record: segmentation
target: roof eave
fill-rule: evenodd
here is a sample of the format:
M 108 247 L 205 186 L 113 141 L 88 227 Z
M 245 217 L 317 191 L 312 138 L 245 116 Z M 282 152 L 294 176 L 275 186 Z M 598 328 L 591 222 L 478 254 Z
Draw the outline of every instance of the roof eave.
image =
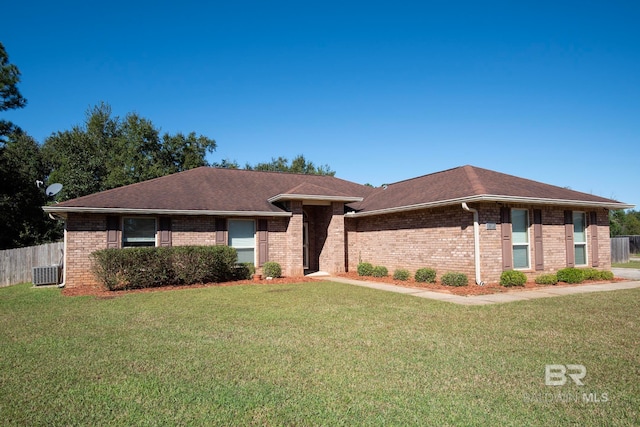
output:
M 473 196 L 450 199 L 411 205 L 388 208 L 369 211 L 353 212 L 347 212 L 348 217 L 362 217 L 395 213 L 454 205 L 463 203 L 486 202 L 519 203 L 541 205 L 565 205 L 585 207 L 598 207 L 612 210 L 629 209 L 636 206 L 618 202 L 601 202 L 580 200 L 560 199 L 538 198 L 515 196 L 493 195 L 479 195 Z
M 270 203 L 273 203 L 281 201 L 297 200 L 308 201 L 332 201 L 349 203 L 356 202 L 360 202 L 364 199 L 362 197 L 346 196 L 313 195 L 295 194 L 279 194 L 266 200 Z
M 54 214 L 58 214 L 63 216 L 69 213 L 114 214 L 147 215 L 189 215 L 194 216 L 198 215 L 207 216 L 231 216 L 254 217 L 288 217 L 292 216 L 292 212 L 254 211 L 233 211 L 211 210 L 187 210 L 165 209 L 145 209 L 123 208 L 78 207 L 62 207 L 53 205 L 51 206 L 44 206 L 43 210 L 48 213 Z

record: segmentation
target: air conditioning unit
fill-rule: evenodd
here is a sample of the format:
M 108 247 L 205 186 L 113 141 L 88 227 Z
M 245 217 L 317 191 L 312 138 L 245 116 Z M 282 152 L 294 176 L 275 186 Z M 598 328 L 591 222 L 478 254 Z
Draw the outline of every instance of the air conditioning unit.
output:
M 34 285 L 59 284 L 61 266 L 57 265 L 50 266 L 33 267 L 32 272 L 32 281 Z

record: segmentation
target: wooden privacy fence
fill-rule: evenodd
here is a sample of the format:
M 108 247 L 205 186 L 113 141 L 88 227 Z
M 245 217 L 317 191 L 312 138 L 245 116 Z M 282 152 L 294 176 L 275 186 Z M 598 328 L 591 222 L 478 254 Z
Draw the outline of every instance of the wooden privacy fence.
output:
M 0 286 L 5 286 L 32 281 L 32 268 L 42 266 L 61 265 L 63 261 L 63 252 L 64 246 L 63 242 L 59 242 L 36 246 L 6 250 L 0 251 Z
M 629 255 L 630 241 L 628 237 L 615 237 L 611 239 L 611 263 L 625 263 L 629 261 Z
M 622 237 L 628 238 L 629 242 L 629 252 L 632 254 L 640 254 L 640 235 L 630 235 L 626 236 L 619 236 Z

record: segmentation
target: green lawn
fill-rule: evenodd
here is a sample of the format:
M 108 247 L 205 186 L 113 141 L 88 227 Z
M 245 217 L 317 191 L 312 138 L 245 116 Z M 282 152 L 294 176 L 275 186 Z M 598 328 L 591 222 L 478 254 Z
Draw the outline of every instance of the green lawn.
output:
M 3 425 L 345 425 L 639 425 L 640 417 L 640 289 L 586 294 L 480 307 L 467 307 L 336 283 L 320 282 L 295 285 L 261 285 L 205 288 L 132 294 L 110 299 L 63 297 L 58 289 L 35 289 L 26 284 L 0 289 L 0 419 Z M 546 364 L 582 364 L 588 371 L 581 387 L 569 378 L 565 386 L 545 386 Z
M 640 269 L 640 261 L 637 261 L 633 260 L 626 263 L 616 263 L 612 264 L 612 267 L 617 268 L 627 268 Z

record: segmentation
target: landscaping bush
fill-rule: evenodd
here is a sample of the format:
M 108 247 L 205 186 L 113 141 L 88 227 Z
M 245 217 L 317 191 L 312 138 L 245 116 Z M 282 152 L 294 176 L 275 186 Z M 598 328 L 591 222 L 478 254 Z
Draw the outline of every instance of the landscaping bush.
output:
M 357 272 L 359 276 L 372 276 L 374 267 L 371 263 L 363 262 L 362 262 L 358 264 L 357 268 Z
M 388 276 L 388 271 L 386 267 L 382 266 L 375 266 L 373 269 L 372 274 L 370 274 L 374 277 L 384 277 Z
M 505 287 L 518 286 L 524 286 L 527 280 L 526 276 L 523 272 L 511 270 L 507 271 L 502 271 L 500 278 L 500 284 Z
M 281 277 L 282 273 L 281 267 L 279 263 L 275 262 L 265 262 L 263 265 L 263 275 L 266 277 L 276 278 Z
M 614 278 L 614 273 L 610 271 L 605 270 L 601 270 L 598 275 L 598 279 L 595 280 L 613 280 Z
M 235 265 L 233 273 L 233 280 L 247 280 L 252 279 L 254 274 L 256 270 L 254 264 L 249 262 L 241 263 Z
M 468 279 L 465 274 L 461 273 L 450 272 L 445 274 L 441 277 L 441 281 L 443 285 L 450 286 L 457 286 L 455 287 L 464 286 L 468 286 Z
M 565 268 L 560 270 L 556 273 L 558 281 L 572 284 L 581 283 L 584 279 L 584 274 L 582 270 L 572 267 L 568 267 L 570 268 Z
M 98 281 L 110 290 L 144 288 L 168 285 L 189 285 L 197 283 L 218 282 L 234 279 L 234 270 L 237 260 L 237 253 L 234 248 L 227 246 L 179 246 L 177 247 L 150 247 L 119 249 L 107 249 L 96 251 L 91 254 L 93 262 L 93 271 Z
M 558 283 L 558 279 L 556 275 L 557 274 L 541 274 L 535 278 L 535 283 L 537 284 L 550 285 L 555 285 Z
M 421 282 L 434 283 L 436 282 L 436 272 L 434 269 L 430 268 L 422 268 L 417 270 L 414 277 L 417 282 Z
M 593 268 L 582 268 L 581 270 L 583 274 L 583 280 L 599 280 L 599 271 Z
M 602 270 L 598 270 L 594 268 L 584 268 L 580 270 L 583 272 L 583 276 L 584 280 L 611 280 L 615 277 L 611 271 Z
M 410 276 L 410 272 L 408 270 L 404 269 L 396 269 L 393 275 L 393 279 L 396 280 L 406 281 L 408 280 Z

